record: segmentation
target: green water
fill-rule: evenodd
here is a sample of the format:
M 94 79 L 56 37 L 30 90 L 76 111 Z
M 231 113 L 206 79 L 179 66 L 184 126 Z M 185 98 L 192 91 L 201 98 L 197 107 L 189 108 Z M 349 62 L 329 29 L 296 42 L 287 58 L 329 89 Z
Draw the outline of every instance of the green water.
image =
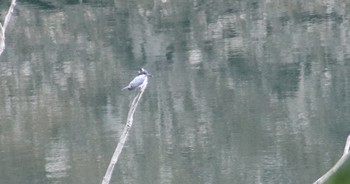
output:
M 95 184 L 101 182 L 126 121 L 129 105 L 136 93 L 121 90 L 136 75 L 138 68 L 145 67 L 153 76 L 135 113 L 134 124 L 113 175 L 111 183 L 170 184 L 261 184 L 304 184 L 313 182 L 331 168 L 341 156 L 346 138 L 349 133 L 350 107 L 350 22 L 349 1 L 292 1 L 164 0 L 125 1 L 121 0 L 64 0 L 27 0 L 18 2 L 6 34 L 6 49 L 0 57 L 0 183 L 27 184 Z M 9 3 L 1 1 L 0 5 L 1 21 L 4 19 Z

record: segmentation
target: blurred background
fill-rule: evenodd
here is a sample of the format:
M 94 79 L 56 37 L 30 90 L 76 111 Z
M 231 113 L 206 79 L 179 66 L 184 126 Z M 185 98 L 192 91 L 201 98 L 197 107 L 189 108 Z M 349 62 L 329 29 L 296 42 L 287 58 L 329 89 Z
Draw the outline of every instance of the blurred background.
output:
M 334 165 L 341 155 L 346 138 L 349 133 L 350 103 L 350 2 L 343 0 L 261 0 L 78 0 L 18 0 L 17 4 L 6 33 L 6 48 L 0 59 L 0 183 L 33 184 L 95 184 L 101 182 L 126 121 L 129 105 L 136 92 L 120 91 L 136 76 L 138 68 L 143 67 L 153 75 L 136 111 L 132 128 L 111 180 L 115 184 L 181 184 L 276 184 L 299 184 L 312 183 Z M 10 5 L 10 0 L 0 2 L 0 15 L 2 23 Z

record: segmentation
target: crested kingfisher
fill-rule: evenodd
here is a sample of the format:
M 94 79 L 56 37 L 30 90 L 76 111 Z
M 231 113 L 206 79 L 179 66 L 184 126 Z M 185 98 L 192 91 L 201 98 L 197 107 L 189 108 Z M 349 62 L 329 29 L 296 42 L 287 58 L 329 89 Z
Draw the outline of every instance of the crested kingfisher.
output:
M 129 84 L 129 85 L 121 89 L 123 90 L 128 89 L 130 91 L 136 88 L 141 88 L 144 84 L 148 82 L 148 77 L 152 77 L 153 76 L 149 73 L 143 68 L 141 68 L 140 70 L 139 68 L 138 74 Z

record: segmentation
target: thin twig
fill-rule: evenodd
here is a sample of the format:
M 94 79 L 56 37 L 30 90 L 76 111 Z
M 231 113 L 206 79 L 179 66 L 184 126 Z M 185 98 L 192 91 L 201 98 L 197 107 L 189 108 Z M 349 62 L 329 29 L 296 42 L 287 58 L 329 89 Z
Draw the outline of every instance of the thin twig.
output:
M 147 77 L 140 90 L 134 99 L 130 108 L 127 119 L 127 122 L 125 126 L 121 136 L 118 144 L 115 150 L 111 160 L 107 169 L 104 177 L 102 181 L 102 184 L 109 184 L 114 168 L 118 160 L 120 154 L 124 146 L 126 139 L 128 135 L 129 130 L 131 127 L 133 123 L 133 116 L 140 99 L 141 99 L 142 96 L 145 89 L 146 89 L 148 81 Z
M 12 0 L 11 5 L 9 8 L 8 12 L 4 20 L 3 26 L 0 22 L 0 32 L 1 30 L 0 35 L 0 56 L 5 48 L 5 32 L 8 24 L 12 15 L 14 8 L 16 4 L 16 0 Z
M 350 146 L 350 134 L 347 139 L 346 146 L 345 144 L 343 155 L 344 155 L 348 154 Z
M 346 142 L 344 149 L 344 151 L 342 156 L 332 168 L 317 180 L 312 184 L 322 184 L 326 182 L 334 173 L 338 171 L 338 170 L 346 161 L 350 156 L 349 152 L 350 144 L 350 135 L 349 135 Z
M 4 21 L 3 27 L 4 31 L 5 31 L 12 15 L 14 8 L 16 4 L 16 0 L 12 0 L 12 1 L 7 14 Z

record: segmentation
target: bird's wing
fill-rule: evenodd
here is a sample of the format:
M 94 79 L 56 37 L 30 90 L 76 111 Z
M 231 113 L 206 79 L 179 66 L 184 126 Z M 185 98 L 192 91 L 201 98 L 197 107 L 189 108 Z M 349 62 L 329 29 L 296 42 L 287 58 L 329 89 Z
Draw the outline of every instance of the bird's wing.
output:
M 140 75 L 136 77 L 130 82 L 129 87 L 131 88 L 135 88 L 141 85 L 145 80 L 146 77 L 148 77 L 144 75 Z

